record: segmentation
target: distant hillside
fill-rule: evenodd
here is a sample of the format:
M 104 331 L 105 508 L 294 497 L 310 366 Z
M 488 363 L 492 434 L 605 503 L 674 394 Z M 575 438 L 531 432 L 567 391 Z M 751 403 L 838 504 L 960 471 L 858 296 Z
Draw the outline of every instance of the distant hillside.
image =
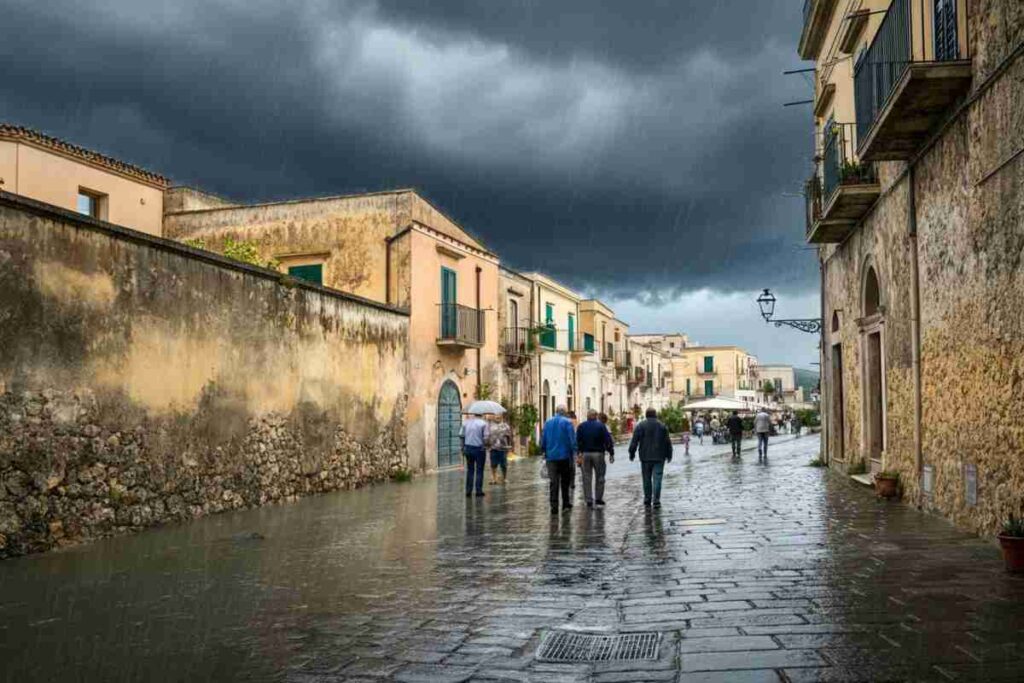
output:
M 798 368 L 795 368 L 795 382 L 798 387 L 803 387 L 806 395 L 818 386 L 820 376 L 818 371 Z

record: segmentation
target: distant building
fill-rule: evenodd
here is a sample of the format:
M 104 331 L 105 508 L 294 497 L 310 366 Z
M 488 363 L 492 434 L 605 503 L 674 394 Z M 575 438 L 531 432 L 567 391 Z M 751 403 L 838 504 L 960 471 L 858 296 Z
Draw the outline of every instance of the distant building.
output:
M 737 346 L 692 346 L 685 349 L 681 355 L 672 358 L 672 388 L 674 400 L 688 402 L 704 398 L 721 397 L 737 398 L 750 401 L 754 400 L 758 387 L 758 366 L 756 357 Z
M 121 226 L 156 236 L 162 235 L 163 197 L 169 183 L 165 177 L 131 164 L 24 127 L 0 123 L 0 190 L 20 195 Z
M 687 335 L 680 333 L 672 333 L 670 334 L 647 334 L 631 335 L 631 339 L 636 342 L 648 345 L 656 349 L 669 356 L 676 357 L 682 354 L 683 350 L 689 346 L 689 340 Z
M 758 366 L 758 378 L 759 384 L 758 389 L 764 396 L 765 400 L 784 405 L 804 404 L 805 400 L 804 392 L 802 387 L 797 386 L 795 369 L 788 365 L 770 364 Z M 772 388 L 772 393 L 765 391 L 765 384 L 770 384 Z

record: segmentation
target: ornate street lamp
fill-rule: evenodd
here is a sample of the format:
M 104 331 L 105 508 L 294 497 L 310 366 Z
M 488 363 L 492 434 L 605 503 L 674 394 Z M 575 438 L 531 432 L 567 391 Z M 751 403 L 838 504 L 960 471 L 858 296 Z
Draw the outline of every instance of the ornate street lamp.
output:
M 757 300 L 762 316 L 767 323 L 773 323 L 776 327 L 789 326 L 804 332 L 815 334 L 820 334 L 822 329 L 822 321 L 820 318 L 802 319 L 790 319 L 776 320 L 772 319 L 777 299 L 768 288 L 765 288 Z

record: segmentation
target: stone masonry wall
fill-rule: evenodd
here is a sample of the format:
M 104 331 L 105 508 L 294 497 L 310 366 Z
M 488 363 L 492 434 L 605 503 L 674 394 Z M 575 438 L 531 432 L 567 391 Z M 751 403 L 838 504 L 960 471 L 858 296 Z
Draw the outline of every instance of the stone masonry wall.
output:
M 0 557 L 21 554 L 211 513 L 361 485 L 387 477 L 407 465 L 405 420 L 408 317 L 404 312 L 306 284 L 282 283 L 276 274 L 0 193 Z
M 914 388 L 912 366 L 911 246 L 906 206 L 910 182 L 904 162 L 881 163 L 883 196 L 851 238 L 841 245 L 824 249 L 826 330 L 830 327 L 833 311 L 841 308 L 841 331 L 827 334 L 829 350 L 837 340 L 843 344 L 847 460 L 861 457 L 862 401 L 861 340 L 856 319 L 861 315 L 862 268 L 869 258 L 876 263 L 886 314 L 886 468 L 900 471 L 905 498 L 947 517 L 962 527 L 982 534 L 993 534 L 1008 513 L 1024 511 L 1024 425 L 1019 416 L 1024 401 L 1024 154 L 1024 57 L 1003 63 L 1024 42 L 1024 5 L 1017 0 L 973 0 L 970 4 L 970 32 L 975 92 L 991 75 L 995 78 L 966 110 L 954 119 L 915 167 L 921 321 L 923 462 L 935 471 L 932 495 L 924 495 L 914 452 Z M 977 472 L 976 503 L 968 499 L 968 468 Z M 830 438 L 830 453 L 835 456 L 835 438 Z

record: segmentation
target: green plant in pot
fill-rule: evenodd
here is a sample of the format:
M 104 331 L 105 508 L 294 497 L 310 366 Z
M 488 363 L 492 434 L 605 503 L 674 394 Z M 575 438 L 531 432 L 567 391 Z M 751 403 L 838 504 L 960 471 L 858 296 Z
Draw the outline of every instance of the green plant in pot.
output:
M 875 474 L 874 479 L 874 483 L 877 495 L 884 498 L 893 498 L 898 495 L 899 473 L 892 471 L 883 471 Z
M 1013 573 L 1024 573 L 1024 519 L 1011 514 L 1003 524 L 1001 532 L 998 537 L 1003 554 L 1006 570 Z

